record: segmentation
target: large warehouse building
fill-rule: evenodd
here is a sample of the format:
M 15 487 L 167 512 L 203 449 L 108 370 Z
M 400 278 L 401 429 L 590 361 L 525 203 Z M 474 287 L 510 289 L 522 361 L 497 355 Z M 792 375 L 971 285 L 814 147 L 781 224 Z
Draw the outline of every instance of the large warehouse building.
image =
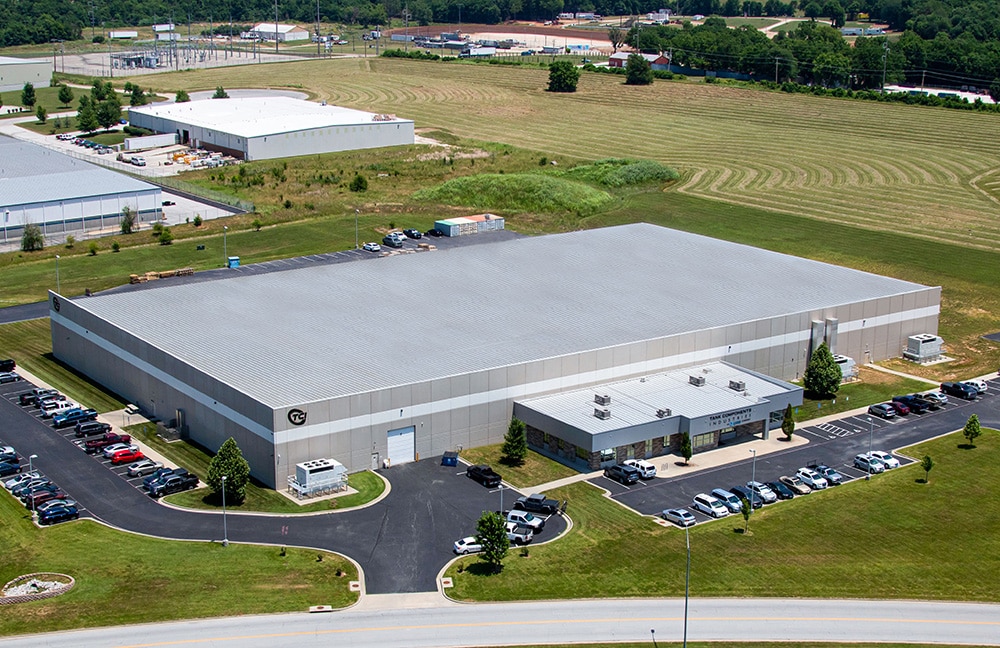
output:
M 249 161 L 410 144 L 414 144 L 414 122 L 391 115 L 370 113 L 347 108 L 320 104 L 287 97 L 249 97 L 243 98 L 216 99 L 129 108 L 129 120 L 132 125 L 162 133 L 177 133 L 180 143 L 220 152 Z
M 148 221 L 157 219 L 161 213 L 161 189 L 156 186 L 36 145 L 0 135 L 0 158 L 3 162 L 3 171 L 0 175 L 0 213 L 2 217 L 4 241 L 15 240 L 22 236 L 24 224 L 37 224 L 47 237 L 117 229 L 124 206 L 138 213 L 138 219 Z
M 36 89 L 49 87 L 53 72 L 53 61 L 48 59 L 28 59 L 0 56 L 0 92 L 16 91 L 20 92 L 26 83 L 31 83 Z M 19 102 L 13 102 L 8 98 L 8 105 L 14 103 L 16 107 Z M 3 110 L 10 110 L 8 107 Z
M 501 441 L 513 413 L 520 411 L 542 435 L 532 434 L 533 444 L 577 456 L 585 465 L 614 456 L 653 456 L 673 442 L 665 437 L 680 431 L 714 435 L 703 446 L 733 432 L 763 433 L 780 421 L 780 409 L 802 397 L 794 386 L 780 383 L 802 375 L 810 350 L 825 340 L 839 353 L 869 361 L 900 355 L 909 334 L 937 332 L 941 289 L 897 280 L 646 224 L 495 242 L 265 274 L 234 272 L 233 278 L 73 300 L 49 294 L 54 355 L 162 419 L 176 419 L 183 433 L 214 450 L 230 435 L 237 440 L 258 479 L 282 487 L 298 462 L 322 458 L 337 459 L 353 471 Z M 611 435 L 579 423 L 574 414 L 535 398 L 578 391 L 574 408 L 616 427 Z M 619 402 L 646 402 L 647 411 L 626 415 Z M 651 436 L 620 428 L 645 425 Z M 594 405 L 595 396 L 610 396 L 610 405 Z M 692 390 L 674 384 L 699 377 Z M 552 445 L 547 433 L 574 446 Z M 585 433 L 596 440 L 581 451 Z M 639 386 L 612 386 L 634 378 Z

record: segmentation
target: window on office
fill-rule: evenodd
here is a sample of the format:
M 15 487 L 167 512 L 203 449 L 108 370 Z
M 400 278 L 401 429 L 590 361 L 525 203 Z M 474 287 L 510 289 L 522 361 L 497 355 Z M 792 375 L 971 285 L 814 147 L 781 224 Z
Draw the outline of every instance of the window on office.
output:
M 694 435 L 692 439 L 692 448 L 696 449 L 702 447 L 713 444 L 714 442 L 714 433 L 709 433 Z

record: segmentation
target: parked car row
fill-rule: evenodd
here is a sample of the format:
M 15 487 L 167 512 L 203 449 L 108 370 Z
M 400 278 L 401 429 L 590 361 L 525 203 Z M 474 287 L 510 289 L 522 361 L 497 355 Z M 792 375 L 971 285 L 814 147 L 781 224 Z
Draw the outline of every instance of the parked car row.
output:
M 109 154 L 113 152 L 112 148 L 106 145 L 72 135 L 66 134 L 60 134 L 55 137 L 61 140 L 70 142 L 78 146 L 90 149 L 99 154 Z
M 804 495 L 842 483 L 846 480 L 845 476 L 832 467 L 822 464 L 812 464 L 799 469 L 792 475 L 785 475 L 776 480 L 767 482 L 753 481 L 735 485 L 727 489 L 717 488 L 708 493 L 699 493 L 694 497 L 690 508 L 672 508 L 661 511 L 662 518 L 681 527 L 691 526 L 697 523 L 697 518 L 693 515 L 692 510 L 717 519 L 742 512 L 746 503 L 753 509 L 759 509 L 766 505 Z M 868 472 L 859 466 L 859 457 L 865 457 L 865 465 L 880 466 L 874 472 L 881 472 L 890 467 L 899 467 L 899 461 L 888 452 L 874 451 L 872 453 L 855 457 L 855 467 Z
M 546 498 L 544 494 L 533 494 L 517 498 L 511 510 L 497 512 L 503 517 L 509 542 L 513 545 L 524 545 L 533 541 L 535 535 L 543 531 L 548 517 L 565 511 L 566 503 L 558 500 Z M 482 551 L 482 545 L 477 536 L 469 536 L 455 541 L 453 548 L 454 553 L 463 555 Z M 485 466 L 473 466 L 469 468 L 482 468 Z
M 6 478 L 3 483 L 5 489 L 22 502 L 25 507 L 37 514 L 39 524 L 46 525 L 78 518 L 79 508 L 76 502 L 70 499 L 66 493 L 50 480 L 45 477 L 37 470 L 24 471 L 14 448 L 8 445 L 0 445 L 0 477 Z

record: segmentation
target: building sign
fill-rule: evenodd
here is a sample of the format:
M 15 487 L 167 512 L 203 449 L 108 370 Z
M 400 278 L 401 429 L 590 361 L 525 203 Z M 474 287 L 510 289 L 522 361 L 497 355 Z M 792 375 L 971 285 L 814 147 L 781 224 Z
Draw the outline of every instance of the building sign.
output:
M 709 416 L 709 426 L 713 429 L 721 427 L 734 427 L 749 422 L 752 417 L 752 408 L 748 407 L 743 409 L 735 410 Z
M 299 409 L 293 409 L 288 411 L 287 417 L 289 422 L 297 426 L 305 424 L 307 417 L 307 413 Z

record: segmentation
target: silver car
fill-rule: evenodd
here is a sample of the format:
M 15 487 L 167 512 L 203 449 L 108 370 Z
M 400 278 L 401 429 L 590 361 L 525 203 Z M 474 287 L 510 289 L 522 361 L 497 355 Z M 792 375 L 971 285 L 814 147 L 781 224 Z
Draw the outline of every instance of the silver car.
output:
M 736 495 L 729 491 L 719 488 L 718 488 L 711 491 L 711 496 L 721 501 L 728 509 L 732 513 L 740 513 L 742 510 L 742 504 L 740 499 Z
M 866 454 L 860 454 L 855 456 L 853 463 L 854 467 L 864 472 L 874 474 L 883 473 L 885 470 L 885 465 L 878 459 L 874 457 L 870 457 Z
M 747 487 L 761 498 L 764 503 L 773 503 L 777 501 L 777 496 L 770 487 L 760 482 L 754 481 L 747 482 Z
M 696 523 L 696 519 L 692 513 L 686 509 L 677 508 L 664 510 L 661 515 L 664 519 L 682 527 L 686 527 L 694 525 Z

